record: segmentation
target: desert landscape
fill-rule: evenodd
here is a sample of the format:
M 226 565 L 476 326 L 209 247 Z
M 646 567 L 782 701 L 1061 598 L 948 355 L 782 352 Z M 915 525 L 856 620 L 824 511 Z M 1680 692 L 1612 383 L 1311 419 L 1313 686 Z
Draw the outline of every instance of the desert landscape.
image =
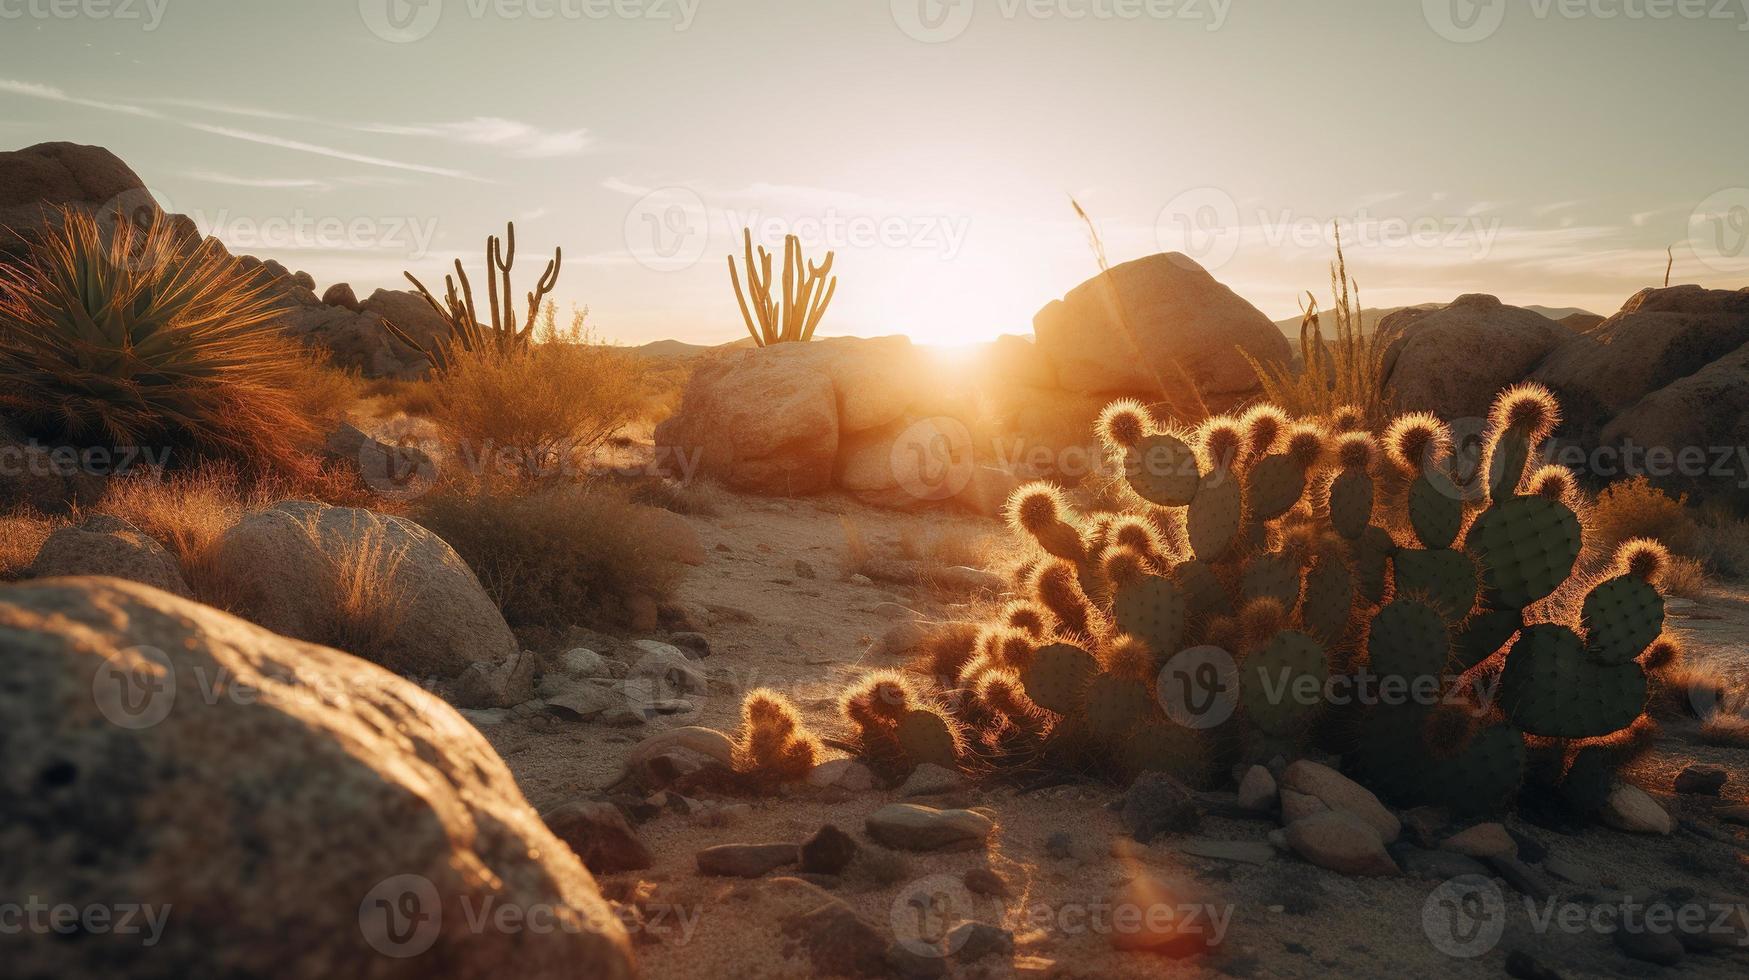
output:
M 1319 224 L 1317 280 L 1278 288 L 1301 312 L 1227 282 L 1229 256 L 1130 240 L 1078 193 L 1049 218 L 1076 242 L 1029 322 L 954 334 L 992 283 L 927 328 L 862 329 L 875 250 L 749 220 L 699 263 L 666 269 L 674 304 L 708 280 L 702 328 L 611 336 L 601 323 L 635 323 L 623 262 L 547 237 L 542 215 L 511 207 L 388 277 L 335 279 L 298 267 L 326 250 L 271 253 L 173 202 L 117 142 L 9 139 L 59 117 L 0 130 L 0 447 L 0 972 L 10 977 L 1063 978 L 1180 976 L 1733 977 L 1749 969 L 1749 275 L 1659 249 L 1656 269 L 1618 260 L 1612 309 L 1585 309 L 1556 283 L 1525 306 L 1473 289 L 1444 294 L 1393 264 L 1387 304 L 1362 301 L 1368 222 Z M 71 78 L 0 84 L 20 104 L 170 126 L 197 109 L 292 125 L 294 115 L 132 95 L 124 103 L 71 95 Z M 344 183 L 251 178 L 249 190 L 302 207 Z M 418 3 L 380 29 L 365 2 L 364 23 L 387 44 L 423 39 Z M 432 156 L 423 176 L 458 184 L 467 164 Z

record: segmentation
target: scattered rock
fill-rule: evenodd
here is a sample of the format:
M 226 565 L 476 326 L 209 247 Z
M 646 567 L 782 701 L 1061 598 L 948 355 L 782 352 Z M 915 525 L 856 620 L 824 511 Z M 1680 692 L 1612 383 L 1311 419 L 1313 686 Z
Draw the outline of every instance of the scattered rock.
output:
M 1749 826 L 1749 804 L 1739 804 L 1716 808 L 1712 814 L 1720 820 L 1739 825 Z
M 605 874 L 649 868 L 654 863 L 652 854 L 618 808 L 607 802 L 581 801 L 563 805 L 542 815 L 542 820 L 555 835 L 569 846 L 593 873 Z
M 806 953 L 815 975 L 867 978 L 884 977 L 886 970 L 888 942 L 879 929 L 844 903 L 831 899 L 807 912 L 787 918 L 781 924 L 782 935 Z
M 828 823 L 799 846 L 799 862 L 802 871 L 815 874 L 840 875 L 858 853 L 859 848 L 854 838 Z
M 457 706 L 469 708 L 508 708 L 532 699 L 535 692 L 535 676 L 538 669 L 538 658 L 534 653 L 518 652 L 504 657 L 495 663 L 478 662 L 471 664 L 458 675 L 451 687 L 451 698 Z
M 1508 823 L 1505 829 L 1516 845 L 1518 856 L 1528 863 L 1541 864 L 1549 854 L 1548 847 L 1529 833 Z
M 1074 841 L 1071 835 L 1066 832 L 1058 831 L 1051 834 L 1045 839 L 1044 848 L 1046 855 L 1053 858 L 1066 860 L 1074 857 Z
M 609 686 L 574 683 L 562 689 L 549 691 L 549 681 L 543 679 L 542 691 L 546 694 L 547 707 L 561 717 L 582 721 L 593 721 L 609 709 L 623 705 L 623 697 Z
M 362 307 L 351 285 L 343 282 L 331 284 L 324 292 L 321 297 L 322 303 L 329 306 L 341 307 L 356 312 L 362 312 Z
M 965 922 L 951 929 L 944 938 L 942 945 L 955 960 L 962 963 L 971 963 L 992 955 L 1007 957 L 1012 956 L 1014 949 L 1014 938 L 1012 932 L 981 922 Z
M 1276 850 L 1268 841 L 1238 841 L 1195 838 L 1177 843 L 1178 849 L 1184 853 L 1206 858 L 1259 865 L 1267 864 L 1275 858 Z
M 1402 812 L 1400 819 L 1404 835 L 1419 847 L 1430 849 L 1437 848 L 1442 840 L 1449 835 L 1450 817 L 1445 809 L 1432 806 L 1418 806 Z
M 1386 844 L 1395 841 L 1401 832 L 1400 821 L 1368 790 L 1327 766 L 1307 760 L 1300 760 L 1288 765 L 1280 781 L 1281 788 L 1316 797 L 1329 809 L 1348 812 L 1372 825 Z M 1286 799 L 1284 794 L 1284 816 L 1286 809 Z
M 803 560 L 797 559 L 794 563 L 794 569 L 796 577 L 800 579 L 813 579 L 817 578 L 817 574 L 812 565 Z
M 1536 901 L 1545 901 L 1555 893 L 1554 888 L 1541 873 L 1515 857 L 1499 855 L 1483 858 L 1484 862 L 1495 871 L 1497 875 L 1518 891 Z
M 917 851 L 970 849 L 981 845 L 994 829 L 994 822 L 983 814 L 968 810 L 940 810 L 916 804 L 891 804 L 878 810 L 866 819 L 866 832 L 877 842 L 896 849 Z
M 1685 948 L 1677 936 L 1669 932 L 1653 931 L 1642 926 L 1635 928 L 1618 927 L 1612 937 L 1615 945 L 1626 957 L 1663 966 L 1674 966 L 1683 959 Z
M 919 622 L 911 621 L 901 621 L 891 626 L 871 647 L 869 651 L 870 656 L 879 657 L 904 658 L 911 656 L 926 642 L 930 635 L 929 630 Z
M 965 779 L 958 773 L 932 763 L 924 763 L 914 768 L 900 789 L 901 796 L 910 797 L 928 796 L 954 792 L 964 789 L 966 784 Z
M 1442 849 L 1476 858 L 1485 858 L 1499 856 L 1517 856 L 1518 850 L 1517 843 L 1502 824 L 1493 822 L 1474 825 L 1447 838 L 1440 845 Z
M 1317 797 L 1289 789 L 1283 788 L 1277 791 L 1281 810 L 1281 820 L 1284 825 L 1289 825 L 1302 819 L 1319 813 L 1328 812 L 1330 808 Z
M 1426 849 L 1403 841 L 1387 846 L 1387 851 L 1406 875 L 1421 879 L 1443 881 L 1469 874 L 1491 877 L 1491 872 L 1476 859 L 1450 851 Z
M 27 573 L 30 578 L 81 576 L 108 576 L 137 582 L 185 598 L 193 598 L 176 561 L 159 543 L 127 521 L 117 517 L 99 514 L 88 517 L 78 525 L 58 528 L 45 540 Z
M 559 669 L 567 676 L 578 679 L 601 678 L 611 676 L 607 659 L 590 649 L 579 647 L 564 652 L 557 657 Z
M 644 739 L 628 753 L 621 775 L 610 788 L 616 791 L 629 787 L 646 794 L 673 787 L 683 789 L 693 786 L 729 785 L 733 783 L 734 741 L 718 730 L 697 726 L 685 726 L 656 733 Z
M 668 641 L 674 646 L 681 649 L 690 657 L 694 659 L 701 659 L 711 656 L 711 647 L 709 639 L 703 633 L 684 631 L 671 633 Z
M 989 868 L 975 867 L 964 872 L 962 879 L 965 886 L 972 894 L 1002 898 L 1010 897 L 1011 891 L 1005 878 Z
M 1622 783 L 1615 786 L 1599 816 L 1608 825 L 1627 832 L 1666 835 L 1670 834 L 1674 828 L 1673 822 L 1669 815 L 1658 803 L 1642 790 L 1630 784 Z
M 767 843 L 763 844 L 728 844 L 712 846 L 697 852 L 695 859 L 699 872 L 706 875 L 749 878 L 758 878 L 778 868 L 797 863 L 799 859 L 799 847 L 793 843 Z
M 1345 810 L 1331 810 L 1309 816 L 1290 824 L 1286 829 L 1287 841 L 1296 853 L 1313 864 L 1345 874 L 1356 875 L 1395 876 L 1401 872 L 1385 849 L 1384 842 L 1375 825 Z
M 486 976 L 514 961 L 519 976 L 627 979 L 637 973 L 628 935 L 584 866 L 539 819 L 504 762 L 475 728 L 435 696 L 394 674 L 339 651 L 286 638 L 211 608 L 122 580 L 81 577 L 0 586 L 0 648 L 8 652 L 8 676 L 0 691 L 6 743 L 0 766 L 7 816 L 5 878 L 56 896 L 169 896 L 196 921 L 225 922 L 224 928 L 167 929 L 150 954 L 151 970 L 167 976 L 384 975 L 415 952 L 455 975 Z M 6 974 L 20 976 L 113 975 L 124 951 L 101 935 L 78 941 L 8 943 Z M 492 904 L 555 910 L 554 929 L 535 931 L 471 930 L 463 916 L 436 912 Z M 105 671 L 132 678 L 133 698 L 118 686 L 93 687 Z M 225 678 L 218 703 L 209 703 L 214 678 Z M 414 912 L 412 920 L 383 914 L 388 908 Z M 199 896 L 186 910 L 179 896 Z
M 1162 833 L 1180 833 L 1194 830 L 1200 823 L 1200 814 L 1193 793 L 1180 782 L 1164 772 L 1145 772 L 1136 778 L 1124 795 L 1120 816 L 1125 827 L 1139 843 L 1147 843 Z
M 1674 790 L 1679 793 L 1718 796 L 1727 781 L 1728 776 L 1725 770 L 1719 767 L 1695 764 L 1687 766 L 1676 775 L 1674 782 Z
M 410 443 L 391 444 L 380 441 L 348 423 L 342 423 L 326 437 L 319 454 L 322 459 L 356 475 L 365 487 L 384 496 L 414 496 L 425 491 L 436 481 L 437 469 L 435 461 L 419 447 Z
M 1246 772 L 1240 783 L 1238 791 L 1238 804 L 1245 809 L 1257 812 L 1267 812 L 1276 808 L 1278 801 L 1276 780 L 1267 768 L 1259 765 L 1253 765 Z
M 1506 957 L 1504 965 L 1507 974 L 1517 980 L 1563 980 L 1559 973 L 1543 964 L 1531 954 L 1521 950 L 1512 950 Z
M 876 784 L 874 773 L 864 764 L 854 759 L 842 758 L 817 764 L 806 779 L 810 785 L 822 787 L 834 787 L 850 792 L 865 792 L 873 789 Z

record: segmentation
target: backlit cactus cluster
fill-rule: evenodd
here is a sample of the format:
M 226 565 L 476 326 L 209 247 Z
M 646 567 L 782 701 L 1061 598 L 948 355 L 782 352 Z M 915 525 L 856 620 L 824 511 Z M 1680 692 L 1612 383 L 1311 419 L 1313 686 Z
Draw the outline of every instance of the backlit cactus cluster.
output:
M 840 705 L 854 745 L 878 768 L 900 773 L 924 761 L 967 771 L 1038 765 L 1122 776 L 1159 769 L 1204 786 L 1221 781 L 1236 764 L 1326 752 L 1382 795 L 1399 804 L 1442 803 L 1464 811 L 1499 810 L 1534 783 L 1584 811 L 1600 806 L 1622 761 L 1645 741 L 1649 673 L 1671 658 L 1656 579 L 1666 554 L 1655 541 L 1629 542 L 1605 571 L 1580 573 L 1584 525 L 1573 473 L 1530 463 L 1557 423 L 1558 406 L 1547 390 L 1526 384 L 1499 396 L 1473 464 L 1440 419 L 1418 412 L 1370 432 L 1357 411 L 1297 421 L 1269 404 L 1189 430 L 1162 423 L 1136 402 L 1114 402 L 1100 418 L 1099 435 L 1122 472 L 1120 508 L 1077 514 L 1059 489 L 1040 483 L 1021 488 L 1009 502 L 1010 521 L 1043 555 L 1020 569 L 1014 599 L 989 624 L 944 627 L 910 668 L 871 675 L 845 692 Z

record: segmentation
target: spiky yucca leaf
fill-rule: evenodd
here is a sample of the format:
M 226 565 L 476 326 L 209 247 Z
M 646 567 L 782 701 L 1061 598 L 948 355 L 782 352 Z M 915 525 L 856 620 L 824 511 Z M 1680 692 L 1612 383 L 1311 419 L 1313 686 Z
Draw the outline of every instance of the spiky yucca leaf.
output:
M 21 266 L 0 267 L 0 409 L 41 434 L 81 446 L 181 446 L 202 454 L 232 458 L 255 470 L 306 470 L 311 465 L 299 451 L 316 439 L 315 425 L 299 409 L 298 379 L 305 354 L 267 323 L 277 312 L 264 286 L 250 281 L 214 240 L 194 242 L 181 237 L 161 212 L 146 227 L 62 208 L 54 225 Z

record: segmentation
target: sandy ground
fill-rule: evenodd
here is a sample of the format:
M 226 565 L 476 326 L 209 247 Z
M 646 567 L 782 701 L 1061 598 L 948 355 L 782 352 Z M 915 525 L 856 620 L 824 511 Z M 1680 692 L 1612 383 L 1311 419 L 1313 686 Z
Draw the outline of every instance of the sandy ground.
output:
M 907 929 L 906 898 L 973 867 L 988 866 L 1010 881 L 1010 898 L 968 897 L 959 914 L 1014 931 L 1016 952 L 948 966 L 948 975 L 975 977 L 1281 976 L 1502 976 L 1508 953 L 1523 950 L 1564 977 L 1675 975 L 1739 977 L 1749 968 L 1749 953 L 1690 955 L 1673 971 L 1626 959 L 1596 927 L 1536 926 L 1549 909 L 1502 885 L 1504 934 L 1473 957 L 1448 956 L 1428 939 L 1441 923 L 1439 880 L 1349 878 L 1279 854 L 1261 866 L 1186 855 L 1183 837 L 1166 837 L 1121 858 L 1111 854 L 1123 828 L 1105 805 L 1119 795 L 1118 788 L 1085 783 L 1021 794 L 1014 786 L 980 786 L 928 804 L 989 807 L 999 826 L 986 850 L 858 863 L 832 892 L 885 931 Z M 949 515 L 902 516 L 829 497 L 794 502 L 736 498 L 720 517 L 689 517 L 709 557 L 684 583 L 678 601 L 707 612 L 709 694 L 689 696 L 696 710 L 631 730 L 540 716 L 482 726 L 540 810 L 588 795 L 614 780 L 628 747 L 660 725 L 700 724 L 733 731 L 742 691 L 764 684 L 785 691 L 823 732 L 837 730 L 833 696 L 859 670 L 895 664 L 866 650 L 908 608 L 937 621 L 975 613 L 922 589 L 850 581 L 845 571 L 845 521 L 858 528 L 875 551 L 892 551 L 905 529 L 1005 537 L 996 521 Z M 799 977 L 817 975 L 805 953 L 780 934 L 779 919 L 817 903 L 820 896 L 795 880 L 701 878 L 693 854 L 712 844 L 802 840 L 829 822 L 857 836 L 865 851 L 887 857 L 863 833 L 864 817 L 900 796 L 879 790 L 856 794 L 808 792 L 741 801 L 732 818 L 704 821 L 678 814 L 662 814 L 639 828 L 657 858 L 653 869 L 603 878 L 610 892 L 641 886 L 665 918 L 652 924 L 639 949 L 646 975 L 655 978 Z M 1749 894 L 1749 833 L 1708 816 L 1711 809 L 1749 794 L 1749 751 L 1692 745 L 1669 733 L 1633 775 L 1675 815 L 1696 825 L 1667 837 L 1640 837 L 1596 826 L 1572 834 L 1514 821 L 1511 826 L 1544 845 L 1572 882 L 1553 877 L 1558 902 L 1584 908 L 1628 894 L 1685 886 L 1706 894 Z M 1203 908 L 1202 921 L 1226 920 L 1212 951 L 1189 960 L 1114 950 L 1109 932 L 1086 924 L 1139 869 L 1168 883 L 1178 904 Z M 1671 613 L 1698 657 L 1749 671 L 1749 593 L 1727 589 Z M 1734 772 L 1723 799 L 1674 796 L 1670 778 L 1691 760 L 1718 764 Z M 1209 817 L 1196 837 L 1264 842 L 1273 821 Z M 1044 841 L 1060 831 L 1070 836 L 1067 857 L 1048 855 Z M 599 652 L 635 660 L 623 647 Z

